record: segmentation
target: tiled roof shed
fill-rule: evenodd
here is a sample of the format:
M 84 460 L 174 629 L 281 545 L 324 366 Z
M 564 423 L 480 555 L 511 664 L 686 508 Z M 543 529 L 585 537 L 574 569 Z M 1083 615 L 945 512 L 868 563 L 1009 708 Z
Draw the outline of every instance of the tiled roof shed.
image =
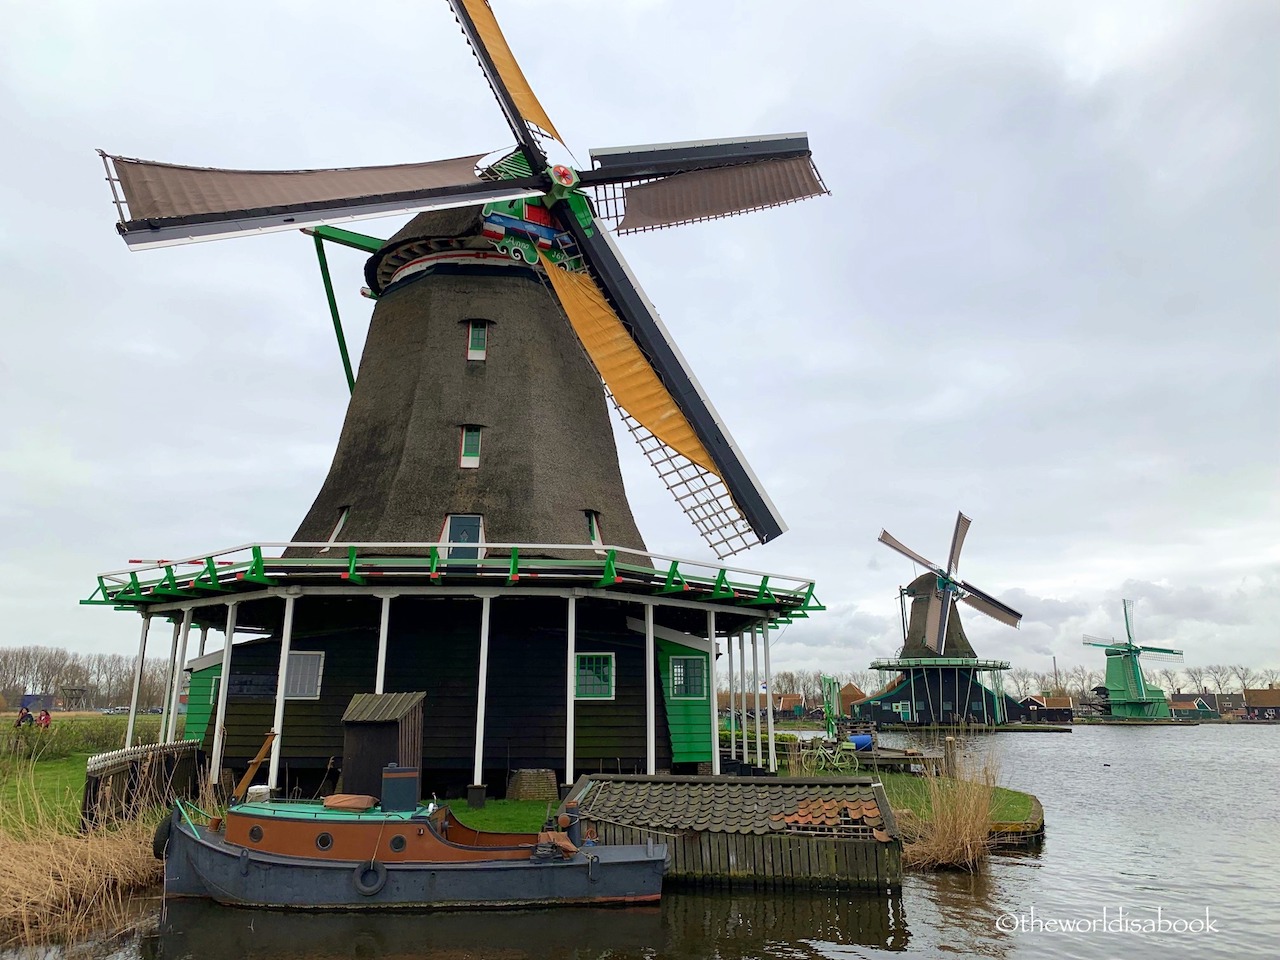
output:
M 901 882 L 901 840 L 881 783 L 871 778 L 758 778 L 604 775 L 585 775 L 575 784 L 564 805 L 575 802 L 586 826 L 604 843 L 642 843 L 653 838 L 667 841 L 669 852 L 667 876 L 674 880 L 762 885 L 891 888 Z

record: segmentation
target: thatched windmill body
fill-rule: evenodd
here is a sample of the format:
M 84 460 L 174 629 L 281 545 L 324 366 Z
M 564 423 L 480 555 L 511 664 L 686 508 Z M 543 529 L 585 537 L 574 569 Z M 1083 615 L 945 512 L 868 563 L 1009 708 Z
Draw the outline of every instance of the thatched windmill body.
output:
M 216 765 L 249 755 L 263 725 L 277 728 L 271 777 L 325 763 L 340 733 L 333 719 L 356 691 L 424 690 L 428 693 L 423 765 L 443 784 L 480 783 L 499 767 L 608 765 L 628 769 L 714 761 L 709 725 L 684 749 L 685 714 L 712 699 L 715 637 L 761 629 L 780 616 L 817 607 L 807 580 L 779 594 L 777 576 L 741 585 L 726 567 L 698 575 L 647 550 L 626 499 L 609 422 L 610 402 L 693 524 L 720 559 L 780 535 L 786 527 L 609 235 L 730 216 L 825 193 L 803 135 L 704 141 L 593 151 L 590 170 L 550 162 L 544 146 L 560 137 L 529 87 L 484 0 L 451 0 L 451 5 L 517 141 L 514 150 L 390 167 L 270 172 L 183 167 L 102 154 L 120 216 L 118 231 L 132 250 L 301 228 L 314 237 L 352 396 L 329 475 L 291 542 L 273 559 L 258 545 L 245 562 L 220 554 L 185 561 L 205 568 L 187 582 L 173 563 L 104 576 L 94 600 L 143 610 L 146 623 L 159 613 L 176 621 L 171 660 L 181 665 L 189 626 L 254 627 L 269 635 L 220 664 L 229 696 L 205 734 Z M 349 363 L 324 251 L 327 243 L 365 250 L 367 292 L 376 302 L 357 376 Z M 285 677 L 305 651 L 322 655 L 308 666 L 314 704 L 287 704 Z M 405 213 L 418 215 L 385 242 L 334 224 Z M 308 725 L 309 745 L 286 731 L 296 721 Z
M 958 513 L 946 567 L 931 562 L 882 530 L 878 540 L 927 570 L 899 591 L 903 614 L 903 647 L 896 658 L 875 660 L 870 666 L 890 680 L 882 690 L 858 705 L 858 716 L 881 723 L 926 726 L 965 723 L 999 724 L 1022 716 L 1023 708 L 1003 691 L 1002 674 L 1011 667 L 1008 661 L 979 659 L 966 635 L 957 608 L 961 602 L 1009 626 L 1018 627 L 1021 614 L 957 576 L 960 555 L 971 520 Z M 909 619 L 905 604 L 910 599 Z

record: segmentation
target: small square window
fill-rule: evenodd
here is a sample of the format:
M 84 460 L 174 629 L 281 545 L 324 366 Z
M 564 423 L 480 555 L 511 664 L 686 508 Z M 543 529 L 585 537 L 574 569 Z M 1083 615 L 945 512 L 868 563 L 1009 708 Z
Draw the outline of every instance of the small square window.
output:
M 478 468 L 480 461 L 481 437 L 481 428 L 477 426 L 462 426 L 461 438 L 460 466 L 464 468 Z
M 487 329 L 488 325 L 485 320 L 470 320 L 468 326 L 468 347 L 467 360 L 486 360 L 487 346 Z
M 289 654 L 285 680 L 285 699 L 319 699 L 324 665 L 324 652 L 291 652 Z
M 671 672 L 671 691 L 673 699 L 704 699 L 706 695 L 706 660 L 702 657 L 673 657 L 670 662 Z
M 614 653 L 584 653 L 576 655 L 576 674 L 575 697 L 579 699 L 614 699 Z

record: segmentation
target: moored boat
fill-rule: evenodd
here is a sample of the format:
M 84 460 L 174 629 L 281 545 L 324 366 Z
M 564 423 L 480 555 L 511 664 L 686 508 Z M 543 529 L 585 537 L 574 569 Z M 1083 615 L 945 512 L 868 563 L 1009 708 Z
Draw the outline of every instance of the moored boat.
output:
M 166 897 L 206 897 L 225 904 L 311 910 L 344 910 L 373 908 L 514 907 L 541 904 L 599 904 L 656 902 L 660 897 L 666 845 L 578 845 L 573 821 L 563 817 L 559 825 L 570 829 L 526 833 L 498 833 L 475 830 L 458 821 L 450 809 L 429 804 L 406 810 L 383 810 L 373 797 L 346 797 L 317 801 L 253 801 L 234 804 L 223 817 L 198 824 L 192 807 L 179 801 L 162 831 Z

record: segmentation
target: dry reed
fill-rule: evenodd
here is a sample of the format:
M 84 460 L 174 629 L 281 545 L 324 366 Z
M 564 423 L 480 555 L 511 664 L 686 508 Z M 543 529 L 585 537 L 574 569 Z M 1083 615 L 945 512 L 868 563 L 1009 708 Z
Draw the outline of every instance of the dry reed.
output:
M 36 764 L 15 764 L 6 775 L 14 781 L 15 795 L 9 804 L 0 808 L 0 944 L 29 946 L 53 942 L 71 942 L 119 932 L 137 922 L 137 895 L 163 882 L 162 864 L 152 857 L 151 840 L 163 809 L 155 806 L 134 819 L 97 827 L 85 833 L 79 833 L 78 799 L 71 790 L 59 798 L 40 791 Z
M 989 759 L 979 770 L 959 764 L 955 777 L 940 776 L 927 769 L 923 778 L 924 804 L 928 812 L 927 816 L 918 816 L 909 811 L 895 811 L 904 840 L 903 857 L 904 866 L 918 870 L 956 869 L 975 872 L 982 869 L 992 849 L 991 818 L 997 775 L 992 763 Z

